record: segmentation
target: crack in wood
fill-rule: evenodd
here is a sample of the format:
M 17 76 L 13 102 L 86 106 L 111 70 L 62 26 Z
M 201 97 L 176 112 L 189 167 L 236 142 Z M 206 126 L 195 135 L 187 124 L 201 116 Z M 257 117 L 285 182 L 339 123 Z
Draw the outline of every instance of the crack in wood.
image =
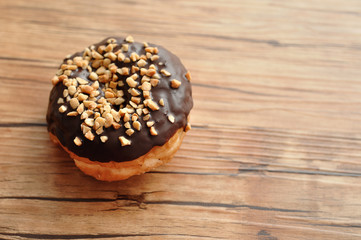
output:
M 286 212 L 308 213 L 311 211 L 299 210 L 295 209 L 273 208 L 258 206 L 242 204 L 241 205 L 224 203 L 203 202 L 189 201 L 175 201 L 171 200 L 149 201 L 144 200 L 146 195 L 150 193 L 142 193 L 138 195 L 120 195 L 116 198 L 112 199 L 102 198 L 68 198 L 46 197 L 42 197 L 10 196 L 6 196 L 0 197 L 0 199 L 32 200 L 48 201 L 65 202 L 104 202 L 127 201 L 131 201 L 135 203 L 140 209 L 145 209 L 147 205 L 162 205 L 189 206 L 207 207 L 224 208 L 230 208 L 234 209 L 241 208 L 246 208 L 254 210 L 269 211 Z M 110 211 L 115 211 L 117 208 L 106 209 Z
M 230 91 L 236 92 L 239 93 L 237 94 L 242 93 L 250 95 L 264 96 L 271 97 L 287 97 L 289 96 L 284 96 L 280 95 L 270 94 L 255 92 L 242 90 L 237 88 L 229 87 L 219 86 L 202 83 L 192 83 L 192 86 L 195 86 L 207 88 L 218 89 Z
M 361 225 L 355 224 L 313 224 L 316 226 L 320 226 L 335 227 L 350 228 L 361 228 Z
M 294 47 L 301 48 L 322 48 L 320 47 L 327 48 L 344 48 L 356 50 L 361 50 L 361 47 L 358 45 L 348 45 L 335 43 L 323 44 L 312 44 L 290 43 L 283 43 L 277 40 L 271 39 L 255 39 L 251 38 L 235 37 L 226 36 L 211 34 L 192 33 L 188 33 L 186 34 L 199 37 L 212 38 L 233 41 L 260 44 L 265 44 L 273 47 L 282 48 Z
M 36 59 L 24 58 L 12 57 L 8 57 L 0 56 L 0 60 L 13 61 L 18 61 L 33 62 L 42 62 L 44 63 L 49 61 L 46 60 Z
M 14 127 L 18 128 L 19 127 L 46 127 L 47 125 L 47 123 L 43 122 L 39 123 L 31 122 L 20 122 L 18 123 L 0 123 L 0 128 L 7 128 Z
M 265 230 L 261 230 L 257 233 L 258 239 L 259 240 L 278 240 L 278 238 L 273 236 L 268 232 Z
M 193 175 L 210 176 L 237 176 L 240 174 L 229 174 L 225 173 L 205 172 L 195 172 L 177 171 L 151 171 L 147 173 L 158 174 L 171 174 L 188 175 Z
M 231 209 L 238 208 L 246 208 L 254 210 L 272 211 L 283 212 L 296 212 L 309 213 L 310 211 L 301 210 L 293 209 L 273 208 L 264 207 L 260 206 L 248 205 L 241 205 L 233 204 L 221 203 L 203 202 L 183 201 L 146 201 L 145 203 L 150 205 L 151 204 L 156 204 L 154 205 L 163 204 L 171 205 L 184 206 L 189 206 L 210 207 L 214 207 L 233 208 Z
M 242 168 L 242 163 L 241 166 L 238 171 L 239 173 L 248 172 L 263 172 L 282 173 L 296 174 L 313 175 L 333 176 L 350 177 L 361 177 L 361 172 L 360 174 L 356 173 L 338 172 L 315 171 L 300 170 L 294 171 L 296 170 L 280 170 L 264 169 L 244 168 Z
M 205 238 L 220 239 L 218 236 L 217 238 L 210 236 L 197 235 L 187 234 L 161 234 L 155 233 L 133 234 L 67 234 L 53 234 L 19 233 L 12 233 L 0 232 L 0 235 L 6 236 L 19 237 L 30 239 L 93 239 L 110 238 L 143 237 L 169 236 L 191 237 L 194 238 Z

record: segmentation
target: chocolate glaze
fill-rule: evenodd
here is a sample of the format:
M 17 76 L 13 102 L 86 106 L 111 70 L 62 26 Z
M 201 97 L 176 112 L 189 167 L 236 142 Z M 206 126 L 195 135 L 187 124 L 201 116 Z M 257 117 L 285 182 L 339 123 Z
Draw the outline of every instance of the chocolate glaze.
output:
M 161 78 L 158 85 L 150 90 L 153 101 L 158 102 L 162 97 L 164 101 L 164 107 L 160 106 L 160 110 L 154 111 L 150 110 L 151 120 L 155 122 L 154 126 L 158 133 L 158 136 L 153 136 L 149 133 L 149 129 L 146 125 L 141 116 L 138 121 L 140 121 L 142 125 L 141 131 L 135 130 L 134 134 L 130 137 L 124 133 L 126 129 L 122 120 L 119 123 L 123 126 L 117 130 L 112 127 L 104 128 L 104 132 L 99 136 L 93 131 L 95 138 L 91 141 L 85 138 L 81 130 L 81 122 L 80 115 L 73 117 L 65 115 L 72 110 L 68 101 L 61 105 L 57 103 L 58 98 L 63 96 L 63 90 L 67 88 L 61 82 L 54 86 L 50 93 L 48 110 L 46 118 L 48 123 L 48 131 L 56 136 L 62 145 L 72 152 L 81 157 L 88 158 L 93 161 L 106 162 L 112 161 L 121 162 L 133 160 L 145 154 L 155 146 L 161 146 L 167 142 L 174 134 L 178 129 L 186 126 L 188 116 L 193 104 L 191 88 L 191 84 L 184 75 L 188 72 L 181 62 L 179 58 L 164 48 L 154 44 L 149 44 L 150 47 L 158 47 L 159 51 L 159 59 L 153 62 Z M 129 43 L 129 51 L 124 53 L 128 58 L 132 52 L 136 52 L 140 56 L 146 53 L 143 44 L 135 42 Z M 90 86 L 93 82 L 88 78 L 89 72 L 80 68 L 72 72 L 70 78 L 80 77 L 89 81 Z M 131 141 L 131 145 L 122 147 L 118 136 L 124 136 Z M 178 89 L 172 89 L 169 82 L 174 78 L 182 82 Z M 123 89 L 125 101 L 131 98 L 128 92 L 128 86 L 125 82 L 124 86 L 118 89 Z M 115 64 L 119 67 L 131 67 L 132 63 L 118 62 L 116 59 Z M 115 48 L 114 52 L 120 48 L 122 43 L 126 43 L 123 38 L 111 37 L 115 38 L 120 46 Z M 79 137 L 82 141 L 82 146 L 75 145 L 73 141 L 75 137 Z M 163 76 L 159 71 L 164 69 L 171 73 L 170 77 Z M 58 109 L 62 105 L 66 105 L 68 110 L 64 113 L 60 113 Z M 64 64 L 67 60 L 77 56 L 82 56 L 83 52 L 77 52 L 69 58 L 64 59 Z M 166 116 L 171 113 L 175 118 L 174 124 L 170 122 Z M 101 45 L 106 45 L 108 38 L 95 45 L 96 49 Z M 101 143 L 100 136 L 108 136 L 108 142 Z M 129 76 L 122 76 L 118 74 L 118 81 L 124 81 Z M 112 106 L 115 110 L 119 110 L 117 106 Z M 101 91 L 99 98 L 105 94 Z M 100 89 L 105 85 L 100 83 Z M 161 61 L 164 65 L 158 65 Z

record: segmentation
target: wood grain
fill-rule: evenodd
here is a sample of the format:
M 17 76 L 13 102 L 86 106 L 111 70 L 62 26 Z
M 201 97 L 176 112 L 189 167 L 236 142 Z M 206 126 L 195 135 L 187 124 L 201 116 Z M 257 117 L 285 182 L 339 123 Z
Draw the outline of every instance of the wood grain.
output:
M 183 0 L 179 1 L 123 1 L 107 0 L 99 2 L 83 1 L 0 1 L 0 132 L 0 238 L 5 239 L 253 239 L 264 240 L 291 239 L 361 239 L 361 233 L 361 127 L 360 100 L 361 88 L 361 2 L 357 0 L 293 1 L 238 1 L 234 0 L 218 1 Z M 192 72 L 194 107 L 191 118 L 193 127 L 172 162 L 149 173 L 120 182 L 104 183 L 83 175 L 64 152 L 50 142 L 46 129 L 45 114 L 51 85 L 50 80 L 64 56 L 111 35 L 123 36 L 132 34 L 136 40 L 156 43 L 164 46 L 179 56 L 187 68 Z

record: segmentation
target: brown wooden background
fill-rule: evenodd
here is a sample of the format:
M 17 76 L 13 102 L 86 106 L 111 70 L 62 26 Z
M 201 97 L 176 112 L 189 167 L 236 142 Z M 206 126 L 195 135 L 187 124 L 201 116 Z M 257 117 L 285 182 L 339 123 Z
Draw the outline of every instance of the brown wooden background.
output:
M 0 3 L 0 238 L 9 239 L 244 239 L 270 240 L 291 239 L 361 239 L 361 2 L 357 0 L 288 1 L 278 0 L 247 0 L 205 1 L 201 0 L 167 1 L 163 0 L 111 1 L 55 1 L 5 0 Z M 50 79 L 65 56 L 112 35 L 124 36 L 132 34 L 136 40 L 157 43 L 166 47 L 178 55 L 192 74 L 195 105 L 192 114 L 193 127 L 172 162 L 149 173 L 120 182 L 110 183 L 100 182 L 81 174 L 66 153 L 51 143 L 46 130 L 45 116 L 49 92 L 51 87 Z

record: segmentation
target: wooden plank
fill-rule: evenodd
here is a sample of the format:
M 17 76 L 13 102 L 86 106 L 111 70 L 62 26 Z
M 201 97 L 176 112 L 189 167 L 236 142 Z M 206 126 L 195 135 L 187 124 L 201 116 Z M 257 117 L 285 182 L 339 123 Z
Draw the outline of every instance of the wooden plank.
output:
M 293 1 L 215 1 L 186 0 L 178 1 L 122 1 L 108 0 L 100 2 L 78 1 L 17 1 L 0 2 L 0 127 L 2 134 L 0 140 L 0 238 L 9 239 L 250 239 L 266 240 L 287 239 L 361 239 L 360 179 L 361 175 L 361 130 L 359 109 L 361 88 L 360 54 L 361 48 L 361 2 L 356 0 Z M 64 56 L 109 36 L 132 34 L 136 40 L 160 44 L 177 54 L 192 73 L 194 108 L 191 114 L 192 129 L 186 137 L 179 151 L 170 163 L 142 176 L 136 176 L 122 182 L 106 183 L 97 181 L 81 173 L 65 152 L 51 143 L 47 134 L 45 118 L 48 98 L 51 87 L 50 80 Z
M 346 138 L 336 137 L 320 147 L 309 143 L 321 139 L 328 139 L 323 136 L 308 134 L 289 134 L 284 145 L 305 139 L 309 146 L 297 144 L 282 156 L 271 157 L 272 145 L 282 144 L 285 133 L 264 130 L 236 129 L 246 135 L 242 137 L 232 136 L 230 131 L 215 126 L 207 129 L 197 128 L 189 134 L 179 153 L 171 163 L 148 174 L 132 178 L 121 183 L 102 183 L 83 175 L 61 150 L 50 143 L 44 127 L 28 128 L 18 127 L 5 129 L 12 138 L 0 145 L 2 155 L 12 159 L 13 163 L 1 163 L 0 167 L 4 170 L 0 180 L 2 184 L 0 202 L 6 211 L 0 215 L 0 221 L 5 229 L 10 228 L 15 224 L 27 234 L 35 227 L 29 223 L 37 218 L 38 232 L 46 232 L 55 235 L 62 233 L 56 229 L 66 229 L 69 235 L 88 235 L 97 234 L 102 231 L 115 236 L 120 232 L 126 232 L 130 237 L 140 230 L 126 231 L 132 225 L 139 221 L 147 221 L 143 213 L 145 211 L 150 219 L 160 219 L 143 230 L 149 234 L 156 234 L 170 222 L 187 230 L 197 237 L 234 238 L 240 234 L 246 236 L 261 226 L 266 226 L 263 230 L 267 232 L 304 230 L 311 236 L 326 237 L 332 235 L 342 237 L 358 238 L 359 213 L 354 209 L 358 204 L 359 188 L 360 165 L 356 163 L 342 162 L 342 148 L 353 148 L 346 142 L 359 143 Z M 120 214 L 127 219 L 127 224 L 105 224 L 100 227 L 88 229 L 81 220 L 86 216 L 89 226 L 95 226 L 100 218 L 106 223 Z M 207 157 L 207 153 L 212 155 L 211 150 L 201 152 L 201 148 L 210 149 L 208 140 L 217 135 L 222 136 L 217 144 L 222 155 Z M 289 159 L 286 155 L 305 151 L 314 147 L 318 148 L 316 152 L 309 151 L 310 155 L 303 160 L 309 164 L 301 164 L 302 158 L 298 157 L 300 166 L 293 166 L 294 158 Z M 252 142 L 259 144 L 256 148 L 268 149 L 265 154 L 269 159 L 251 154 L 250 148 L 237 147 Z M 170 227 L 166 233 L 169 238 L 181 233 Z M 205 235 L 202 226 L 215 227 L 209 235 Z M 331 157 L 326 158 L 332 145 L 337 148 Z M 329 212 L 337 206 L 343 210 L 338 212 Z M 249 227 L 236 231 L 238 224 Z M 227 224 L 226 229 L 219 229 L 218 224 Z M 11 222 L 7 213 L 12 214 Z M 31 144 L 35 139 L 39 144 Z M 323 226 L 321 230 L 314 226 Z M 295 235 L 295 240 L 302 235 Z M 192 157 L 186 155 L 192 153 Z

